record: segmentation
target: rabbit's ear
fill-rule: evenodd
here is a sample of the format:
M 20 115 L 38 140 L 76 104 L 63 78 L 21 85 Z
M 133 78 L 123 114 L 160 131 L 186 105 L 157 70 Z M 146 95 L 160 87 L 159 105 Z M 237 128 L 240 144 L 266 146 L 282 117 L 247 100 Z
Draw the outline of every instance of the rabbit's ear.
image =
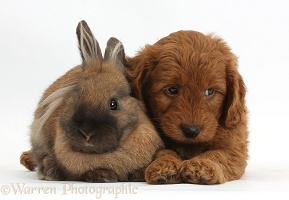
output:
M 105 61 L 109 61 L 120 62 L 121 66 L 122 64 L 122 67 L 125 61 L 125 54 L 123 44 L 117 39 L 113 37 L 112 37 L 108 40 L 107 45 L 105 52 L 104 59 Z
M 89 62 L 89 60 L 97 60 L 102 61 L 102 55 L 101 50 L 97 41 L 93 35 L 86 21 L 82 20 L 83 21 L 80 21 L 77 27 L 76 32 L 79 44 L 79 49 L 81 54 L 83 65 L 83 67 L 85 67 L 85 63 Z

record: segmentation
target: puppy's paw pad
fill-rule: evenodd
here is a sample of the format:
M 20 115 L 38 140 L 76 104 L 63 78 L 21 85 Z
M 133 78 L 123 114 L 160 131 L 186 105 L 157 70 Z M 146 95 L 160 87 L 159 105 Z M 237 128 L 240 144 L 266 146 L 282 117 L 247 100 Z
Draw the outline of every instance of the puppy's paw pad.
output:
M 145 177 L 147 182 L 151 184 L 167 184 L 180 183 L 180 178 L 178 170 L 178 165 L 176 162 L 169 160 L 162 160 L 161 159 L 154 161 L 146 170 Z
M 215 184 L 222 183 L 224 178 L 222 171 L 217 164 L 209 160 L 198 160 L 194 161 L 192 160 L 188 160 L 183 162 L 180 168 L 180 172 L 181 180 L 186 183 L 203 184 Z

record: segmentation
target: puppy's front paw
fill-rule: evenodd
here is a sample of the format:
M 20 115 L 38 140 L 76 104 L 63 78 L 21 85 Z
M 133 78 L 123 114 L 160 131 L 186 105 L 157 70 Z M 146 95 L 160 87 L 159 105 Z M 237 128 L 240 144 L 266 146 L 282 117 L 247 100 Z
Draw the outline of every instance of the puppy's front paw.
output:
M 216 163 L 212 161 L 204 159 L 196 159 L 195 157 L 195 159 L 183 161 L 183 162 L 180 168 L 180 173 L 182 181 L 186 183 L 203 184 L 208 184 L 208 185 L 212 184 L 216 184 L 223 183 L 224 181 L 224 177 L 223 172 L 219 165 Z
M 84 177 L 85 181 L 90 182 L 102 183 L 117 182 L 118 180 L 118 178 L 116 174 L 113 170 L 109 169 L 103 169 L 99 168 L 101 169 L 97 169 L 90 171 L 86 172 Z
M 159 158 L 149 165 L 146 170 L 145 174 L 145 178 L 148 183 L 153 184 L 171 184 L 180 183 L 179 167 L 179 162 L 174 160 L 175 159 L 165 159 Z

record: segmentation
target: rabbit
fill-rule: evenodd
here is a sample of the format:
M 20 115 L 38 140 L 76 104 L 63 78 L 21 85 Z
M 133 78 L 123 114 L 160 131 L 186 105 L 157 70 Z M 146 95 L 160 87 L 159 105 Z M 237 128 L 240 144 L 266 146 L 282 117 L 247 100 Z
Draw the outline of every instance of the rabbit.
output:
M 78 25 L 76 31 L 82 60 L 82 64 L 73 68 L 54 82 L 44 93 L 34 114 L 34 119 L 31 126 L 31 150 L 23 153 L 20 160 L 23 165 L 30 170 L 37 168 L 38 178 L 42 180 L 57 181 L 68 181 L 73 180 L 77 181 L 98 182 L 137 181 L 144 181 L 144 170 L 151 163 L 156 152 L 164 147 L 163 143 L 154 126 L 146 114 L 145 105 L 131 96 L 131 89 L 125 73 L 125 55 L 122 43 L 114 37 L 109 39 L 103 57 L 98 43 L 84 19 Z

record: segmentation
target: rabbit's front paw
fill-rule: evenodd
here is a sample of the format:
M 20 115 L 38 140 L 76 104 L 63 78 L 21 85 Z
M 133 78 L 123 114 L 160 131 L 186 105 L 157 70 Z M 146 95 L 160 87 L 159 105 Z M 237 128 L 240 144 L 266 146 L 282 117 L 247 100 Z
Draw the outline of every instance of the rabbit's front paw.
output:
M 45 157 L 42 162 L 38 165 L 37 170 L 38 177 L 40 180 L 55 181 L 64 181 L 66 177 L 65 175 L 59 167 L 57 167 L 58 165 L 54 160 L 49 158 L 50 157 Z
M 144 176 L 146 167 L 142 167 L 144 168 L 140 168 L 133 171 L 128 174 L 128 181 L 133 182 L 143 182 L 145 181 L 145 177 Z
M 113 182 L 117 182 L 118 180 L 117 174 L 113 171 L 114 170 L 108 169 L 99 168 L 94 170 L 86 172 L 85 175 L 85 181 L 89 182 L 93 182 L 102 183 L 102 182 L 106 183 Z

